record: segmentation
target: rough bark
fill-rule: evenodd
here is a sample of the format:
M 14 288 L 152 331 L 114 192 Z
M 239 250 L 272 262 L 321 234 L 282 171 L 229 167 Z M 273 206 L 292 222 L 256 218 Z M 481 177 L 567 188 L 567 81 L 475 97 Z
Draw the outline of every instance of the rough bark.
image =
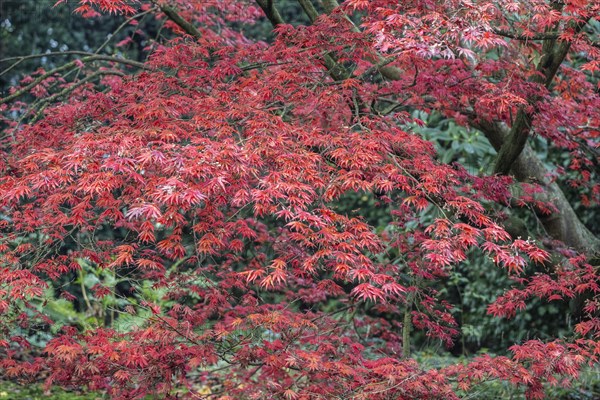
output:
M 522 106 L 518 111 L 507 138 L 498 150 L 498 154 L 493 173 L 507 175 L 511 170 L 513 165 L 525 147 L 531 130 L 531 123 L 533 119 L 533 111 L 527 112 Z M 560 66 L 566 57 L 571 46 L 571 41 L 559 41 L 553 38 L 544 40 L 542 47 L 542 56 L 540 61 L 536 68 L 537 74 L 533 75 L 530 81 L 541 84 L 549 88 Z M 542 98 L 540 95 L 534 95 L 528 99 L 529 106 L 534 110 Z M 582 21 L 574 27 L 576 33 L 580 32 L 587 22 Z M 561 10 L 563 4 L 557 2 L 557 10 Z M 556 26 L 549 30 L 555 30 L 559 27 Z
M 202 36 L 201 32 L 191 23 L 180 16 L 176 9 L 166 4 L 160 4 L 159 6 L 162 12 L 172 21 L 177 25 L 185 32 L 189 35 L 199 40 Z
M 591 255 L 597 254 L 600 250 L 600 240 L 580 221 L 563 191 L 556 182 L 550 182 L 546 177 L 548 171 L 532 148 L 526 143 L 521 153 L 511 165 L 510 170 L 517 180 L 524 182 L 534 180 L 541 183 L 545 190 L 545 200 L 554 205 L 560 212 L 548 215 L 536 210 L 536 214 L 549 236 L 563 242 L 569 246 Z M 484 133 L 489 141 L 496 150 L 500 149 L 504 143 L 508 134 L 502 126 L 496 123 L 480 122 L 473 124 Z
M 285 23 L 273 2 L 273 0 L 256 0 L 257 4 L 261 7 L 266 16 L 274 27 L 281 24 Z

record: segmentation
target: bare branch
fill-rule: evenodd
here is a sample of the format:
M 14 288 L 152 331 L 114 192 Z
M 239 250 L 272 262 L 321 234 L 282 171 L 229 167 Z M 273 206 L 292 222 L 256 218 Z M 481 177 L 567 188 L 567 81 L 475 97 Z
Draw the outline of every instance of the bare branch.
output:
M 152 7 L 152 8 L 132 16 L 126 20 L 112 32 L 112 34 L 99 46 L 95 52 L 96 55 L 101 52 L 115 36 L 119 32 L 126 26 L 134 20 L 138 18 L 146 15 L 157 10 L 157 7 Z
M 158 6 L 163 13 L 172 21 L 181 28 L 184 32 L 193 37 L 199 40 L 202 36 L 201 32 L 191 23 L 183 18 L 177 11 L 176 9 L 166 4 L 158 4 L 156 0 L 152 0 L 152 3 Z
M 77 67 L 77 60 L 75 60 L 46 72 L 38 77 L 26 86 L 16 91 L 12 94 L 6 97 L 0 99 L 0 105 L 11 101 L 25 94 L 45 80 L 54 75 L 60 73 L 69 69 Z M 146 70 L 150 70 L 152 69 L 142 63 L 126 59 L 102 55 L 91 55 L 81 59 L 80 62 L 101 61 L 109 61 L 132 66 Z M 25 58 L 37 58 L 44 55 L 33 55 L 24 57 Z M 84 54 L 90 54 L 89 52 Z
M 493 32 L 498 35 L 501 36 L 512 39 L 525 41 L 546 40 L 554 40 L 559 38 L 559 34 L 554 32 L 538 33 L 534 35 L 529 35 L 519 34 L 504 30 L 498 29 L 493 29 Z

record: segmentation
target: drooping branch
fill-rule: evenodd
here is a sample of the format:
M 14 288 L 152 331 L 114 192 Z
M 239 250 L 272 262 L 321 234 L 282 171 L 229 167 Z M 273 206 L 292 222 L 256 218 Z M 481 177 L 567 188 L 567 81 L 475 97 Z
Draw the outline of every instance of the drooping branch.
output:
M 396 67 L 388 65 L 396 59 L 386 58 L 377 52 L 375 57 L 368 60 L 375 64 L 376 70 L 380 72 L 384 78 L 394 81 L 402 79 L 403 71 Z M 339 7 L 337 0 L 324 0 L 322 1 L 325 12 L 329 14 Z M 346 15 L 344 15 L 345 20 L 350 24 L 352 31 L 359 33 L 361 29 Z
M 80 55 L 88 57 L 94 57 L 94 59 L 89 61 L 100 60 L 113 62 L 133 66 L 137 68 L 148 70 L 152 70 L 153 69 L 142 63 L 132 60 L 112 56 L 104 55 L 83 51 L 66 51 L 62 52 L 54 52 L 15 57 L 11 57 L 0 59 L 0 63 L 12 61 L 17 61 L 6 69 L 0 72 L 0 76 L 3 75 L 20 63 L 24 61 L 39 58 L 56 56 L 75 55 Z
M 78 60 L 72 61 L 63 65 L 46 72 L 39 76 L 26 86 L 16 91 L 10 95 L 0 99 L 0 105 L 14 100 L 22 96 L 41 83 L 52 76 L 72 68 L 76 68 L 78 62 L 107 61 L 133 66 L 145 70 L 153 70 L 149 67 L 142 63 L 126 59 L 103 55 L 94 55 L 94 54 Z M 46 56 L 44 55 L 31 55 L 23 58 L 36 58 Z M 78 53 L 89 54 L 91 53 L 79 52 L 68 52 L 64 54 L 73 54 Z
M 152 7 L 147 10 L 143 11 L 128 18 L 111 33 L 102 44 L 98 47 L 94 53 L 97 54 L 101 52 L 119 32 L 133 21 L 141 17 L 153 12 L 157 10 L 157 7 Z
M 73 84 L 50 96 L 41 100 L 41 105 L 35 115 L 31 121 L 32 124 L 42 118 L 44 110 L 46 109 L 48 105 L 55 101 L 65 97 L 77 89 L 85 84 L 93 81 L 101 77 L 110 75 L 122 77 L 125 77 L 125 74 L 119 71 L 106 70 L 102 71 L 98 71 L 92 74 L 87 76 Z
M 323 60 L 328 71 L 332 78 L 337 81 L 342 81 L 348 78 L 350 75 L 349 71 L 343 66 L 337 62 L 332 55 L 328 53 L 323 56 Z M 257 3 L 261 8 L 271 23 L 273 27 L 286 23 L 283 19 L 274 4 L 273 0 L 256 0 Z M 308 2 L 303 5 L 307 7 L 305 11 L 308 10 L 307 14 L 312 22 L 316 19 L 317 13 L 313 6 Z M 303 0 L 299 0 L 302 5 Z
M 516 33 L 500 29 L 493 29 L 493 32 L 498 35 L 504 37 L 517 40 L 526 41 L 549 40 L 554 40 L 559 38 L 559 34 L 557 32 L 553 32 L 537 33 L 533 35 L 518 34 Z
M 11 57 L 0 59 L 0 64 L 6 62 L 15 61 L 9 67 L 1 71 L 0 72 L 0 77 L 12 70 L 23 62 L 29 60 L 47 57 L 74 55 L 89 56 L 100 55 L 99 53 L 115 38 L 118 33 L 133 21 L 150 13 L 156 11 L 158 7 L 153 7 L 132 16 L 123 21 L 106 39 L 93 53 L 85 51 L 72 51 L 50 52 L 39 54 L 34 54 L 26 56 Z M 111 57 L 110 61 L 134 66 L 141 69 L 152 70 L 142 63 L 131 60 L 104 55 L 103 57 Z M 118 74 L 112 72 L 108 74 Z
M 0 72 L 0 76 L 4 75 L 16 67 L 23 62 L 27 60 L 40 58 L 45 57 L 57 56 L 72 55 L 80 55 L 89 56 L 95 54 L 90 52 L 80 51 L 65 51 L 63 52 L 53 52 L 40 54 L 36 54 L 25 56 L 11 57 L 0 59 L 0 64 L 2 63 L 14 61 L 9 67 L 1 71 Z

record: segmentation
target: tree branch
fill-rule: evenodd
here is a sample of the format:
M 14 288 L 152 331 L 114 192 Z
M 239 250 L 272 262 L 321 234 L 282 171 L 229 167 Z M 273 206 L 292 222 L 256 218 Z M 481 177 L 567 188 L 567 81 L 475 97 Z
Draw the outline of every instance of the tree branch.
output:
M 132 66 L 146 70 L 153 70 L 141 62 L 105 55 L 101 55 L 84 51 L 65 51 L 63 52 L 54 52 L 39 54 L 35 54 L 26 56 L 12 57 L 0 59 L 0 63 L 2 63 L 17 60 L 11 66 L 0 72 L 0 76 L 1 76 L 8 72 L 22 62 L 27 60 L 54 56 L 77 55 L 81 55 L 91 57 L 95 57 L 95 60 L 109 61 Z
M 18 98 L 28 92 L 36 86 L 53 75 L 62 72 L 71 68 L 77 67 L 77 60 L 75 60 L 53 69 L 41 75 L 26 86 L 16 91 L 12 94 L 6 97 L 0 99 L 0 104 L 6 103 Z M 81 62 L 100 61 L 107 61 L 119 63 L 132 66 L 146 70 L 153 70 L 144 64 L 139 62 L 103 55 L 92 55 L 80 59 Z M 43 57 L 45 55 L 33 55 L 22 57 L 23 59 Z M 92 53 L 78 52 L 64 52 L 70 54 L 79 53 L 90 54 Z
M 186 33 L 191 36 L 199 40 L 202 36 L 201 32 L 191 23 L 183 18 L 176 10 L 176 9 L 166 4 L 157 4 L 156 0 L 152 0 L 152 3 L 158 6 L 163 13 L 173 22 L 178 26 Z
M 274 4 L 273 0 L 256 0 L 257 4 L 261 7 L 266 16 L 274 27 L 281 24 L 285 24 L 285 22 L 279 13 L 277 9 Z
M 523 150 L 527 142 L 529 136 L 533 115 L 532 113 L 526 112 L 524 107 L 520 107 L 518 111 L 515 121 L 508 136 L 499 150 L 494 169 L 494 173 L 505 175 L 509 173 L 514 163 Z M 571 41 L 563 41 L 557 42 L 555 38 L 549 38 L 544 41 L 542 48 L 542 57 L 536 69 L 539 74 L 534 75 L 531 81 L 537 83 L 542 84 L 547 88 L 550 86 L 560 66 L 568 53 L 571 45 Z M 529 106 L 535 106 L 541 99 L 541 95 L 536 95 L 528 100 Z M 575 31 L 577 34 L 585 25 L 587 21 L 576 24 Z
M 328 53 L 323 56 L 325 65 L 329 73 L 335 81 L 340 81 L 347 79 L 350 73 L 342 65 L 338 64 L 332 56 Z M 273 27 L 285 23 L 285 22 L 279 13 L 272 0 L 256 0 L 256 2 L 261 8 L 271 23 Z M 299 0 L 303 8 L 306 7 L 305 11 L 312 22 L 315 20 L 318 15 L 316 11 L 310 2 L 306 3 L 306 0 Z
M 517 40 L 525 41 L 532 40 L 547 40 L 549 39 L 554 40 L 559 38 L 559 34 L 555 32 L 537 33 L 534 35 L 527 35 L 519 34 L 504 30 L 498 29 L 493 29 L 494 33 L 500 36 Z
M 298 2 L 301 6 L 303 9 L 305 13 L 309 18 L 311 23 L 314 23 L 317 18 L 318 18 L 319 14 L 310 1 L 311 0 L 298 0 Z
M 33 123 L 39 120 L 43 116 L 43 112 L 50 103 L 63 97 L 71 93 L 79 87 L 98 78 L 102 76 L 111 75 L 123 77 L 126 75 L 119 71 L 105 70 L 107 71 L 98 71 L 92 74 L 87 76 L 71 85 L 56 93 L 46 98 L 42 99 L 41 105 L 39 109 L 35 114 L 33 118 L 29 123 Z
M 152 7 L 152 8 L 132 16 L 126 20 L 114 30 L 100 46 L 96 49 L 95 54 L 97 54 L 101 52 L 115 36 L 119 32 L 132 21 L 138 18 L 157 10 L 157 7 Z
M 396 67 L 390 66 L 388 64 L 396 60 L 395 59 L 385 58 L 380 54 L 376 52 L 376 56 L 368 60 L 378 66 L 377 70 L 386 78 L 393 81 L 402 79 L 403 71 Z M 339 7 L 339 3 L 335 0 L 323 0 L 322 2 L 326 13 L 330 14 L 335 9 Z M 348 22 L 351 26 L 353 31 L 358 33 L 360 30 L 352 20 L 348 16 L 344 14 L 344 17 Z M 387 59 L 390 62 L 386 62 Z

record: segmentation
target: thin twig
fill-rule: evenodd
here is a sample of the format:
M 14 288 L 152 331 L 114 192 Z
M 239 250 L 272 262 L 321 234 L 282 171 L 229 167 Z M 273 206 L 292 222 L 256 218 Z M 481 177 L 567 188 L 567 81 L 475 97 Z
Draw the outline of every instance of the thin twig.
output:
M 92 56 L 85 57 L 79 60 L 72 61 L 59 67 L 53 69 L 41 75 L 29 84 L 21 89 L 6 97 L 0 99 L 0 104 L 3 104 L 13 100 L 23 95 L 53 75 L 77 66 L 77 61 L 83 62 L 98 61 L 104 61 L 115 62 L 136 67 L 145 70 L 152 70 L 151 68 L 142 63 L 136 61 L 103 55 L 90 55 Z
M 498 29 L 493 29 L 493 33 L 497 34 L 497 35 L 517 40 L 527 41 L 530 40 L 553 40 L 559 38 L 559 34 L 555 32 L 535 33 L 537 34 L 529 35 L 519 34 L 504 30 Z
M 110 42 L 116 35 L 119 32 L 126 26 L 130 24 L 134 20 L 158 9 L 156 6 L 137 14 L 131 17 L 126 20 L 111 33 L 107 38 L 97 49 L 94 53 L 99 54 Z

